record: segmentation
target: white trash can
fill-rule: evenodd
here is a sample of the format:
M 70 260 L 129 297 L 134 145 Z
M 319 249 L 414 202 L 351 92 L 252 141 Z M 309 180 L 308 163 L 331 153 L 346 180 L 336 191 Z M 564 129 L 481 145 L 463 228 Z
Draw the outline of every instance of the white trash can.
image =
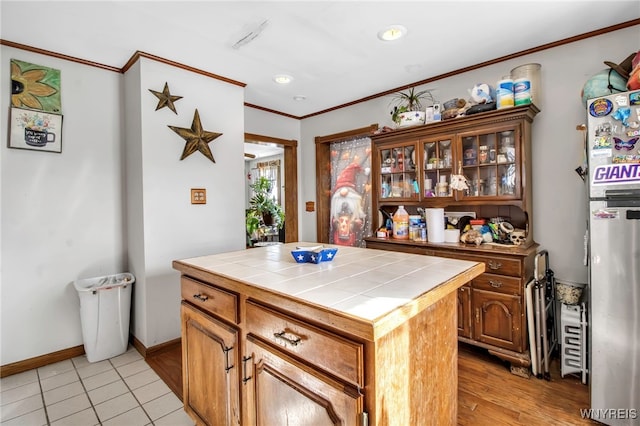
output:
M 135 278 L 130 272 L 113 275 L 77 280 L 73 283 L 79 295 L 82 332 L 85 352 L 89 362 L 101 361 L 124 353 L 128 346 L 131 297 L 131 291 Z

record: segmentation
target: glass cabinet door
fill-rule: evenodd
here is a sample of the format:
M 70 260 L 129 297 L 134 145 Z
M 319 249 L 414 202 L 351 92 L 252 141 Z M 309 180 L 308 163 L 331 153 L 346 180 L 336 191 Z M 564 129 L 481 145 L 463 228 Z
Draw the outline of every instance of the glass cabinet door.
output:
M 409 144 L 380 149 L 380 199 L 417 199 L 419 196 L 418 170 L 416 163 L 418 156 L 415 150 L 416 144 Z
M 467 179 L 469 188 L 463 196 L 467 197 L 512 197 L 516 195 L 517 176 L 515 142 L 515 135 L 513 130 L 467 136 L 462 137 L 462 173 Z
M 512 196 L 516 194 L 516 191 L 518 182 L 516 172 L 516 152 L 514 140 L 514 131 L 502 131 L 499 136 L 497 152 L 498 172 L 499 181 L 498 190 L 498 196 Z
M 423 170 L 424 181 L 423 184 L 423 195 L 425 198 L 434 197 L 449 197 L 454 194 L 450 187 L 452 170 L 454 162 L 453 153 L 452 138 L 446 139 L 423 142 L 424 159 Z

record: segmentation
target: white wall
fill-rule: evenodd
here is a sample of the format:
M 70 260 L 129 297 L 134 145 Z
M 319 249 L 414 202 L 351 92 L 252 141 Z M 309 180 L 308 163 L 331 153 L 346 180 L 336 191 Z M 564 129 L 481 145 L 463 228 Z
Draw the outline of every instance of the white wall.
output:
M 533 211 L 534 239 L 545 249 L 549 250 L 551 267 L 559 280 L 585 283 L 587 279 L 587 268 L 583 266 L 583 239 L 586 223 L 586 199 L 584 184 L 574 170 L 582 161 L 582 134 L 575 129 L 577 124 L 586 123 L 586 113 L 580 98 L 581 89 L 588 78 L 606 67 L 603 60 L 619 62 L 638 49 L 640 26 L 626 29 L 536 53 L 431 83 L 423 88 L 433 88 L 435 96 L 442 102 L 455 97 L 469 98 L 467 92 L 475 83 L 484 82 L 493 84 L 516 66 L 533 62 L 542 64 L 542 112 L 536 116 L 533 126 Z M 301 187 L 301 205 L 306 200 L 315 200 L 315 137 L 362 127 L 374 123 L 392 127 L 389 111 L 389 96 L 303 120 L 301 136 Z M 301 240 L 316 241 L 316 214 L 302 211 L 300 224 Z
M 1 337 L 0 366 L 82 344 L 78 296 L 73 286 L 73 280 L 121 272 L 124 268 L 123 243 L 122 121 L 121 104 L 122 74 L 77 64 L 0 45 L 0 85 L 3 89 L 0 101 L 2 116 L 0 121 L 1 239 L 0 255 L 2 267 L 0 279 L 1 299 L 0 329 Z M 10 62 L 12 58 L 61 70 L 61 94 L 63 121 L 61 154 L 7 148 L 7 127 L 10 102 Z
M 126 131 L 127 160 L 128 221 L 130 230 L 129 247 L 130 270 L 135 274 L 133 333 L 147 348 L 180 337 L 180 290 L 179 273 L 171 268 L 173 260 L 226 251 L 239 250 L 245 248 L 244 196 L 244 125 L 243 88 L 142 57 L 125 75 Z M 196 108 L 204 130 L 223 134 L 209 143 L 215 164 L 197 151 L 181 161 L 181 157 L 186 141 L 167 126 L 191 128 Z M 165 107 L 156 111 L 158 100 L 148 89 L 161 91 L 167 81 L 171 94 L 184 97 L 174 103 L 178 114 Z M 207 205 L 191 205 L 190 188 L 206 188 Z

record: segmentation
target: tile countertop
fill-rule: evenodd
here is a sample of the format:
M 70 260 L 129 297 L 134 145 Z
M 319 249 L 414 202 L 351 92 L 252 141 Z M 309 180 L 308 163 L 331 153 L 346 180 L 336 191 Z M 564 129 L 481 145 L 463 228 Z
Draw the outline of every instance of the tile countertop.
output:
M 295 242 L 204 256 L 175 261 L 174 268 L 181 270 L 192 268 L 304 301 L 317 306 L 368 321 L 373 321 L 419 298 L 433 295 L 429 303 L 434 302 L 484 272 L 484 264 L 473 262 L 414 254 L 324 244 L 324 247 L 339 248 L 333 261 L 317 263 L 296 263 L 291 253 L 296 247 L 317 247 L 318 243 Z

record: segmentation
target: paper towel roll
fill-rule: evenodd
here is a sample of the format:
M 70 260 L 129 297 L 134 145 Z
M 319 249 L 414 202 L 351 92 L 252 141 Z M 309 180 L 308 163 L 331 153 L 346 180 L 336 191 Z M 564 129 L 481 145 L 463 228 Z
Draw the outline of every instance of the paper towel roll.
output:
M 427 226 L 427 238 L 428 242 L 440 243 L 444 242 L 444 208 L 426 208 L 425 211 L 425 218 Z

